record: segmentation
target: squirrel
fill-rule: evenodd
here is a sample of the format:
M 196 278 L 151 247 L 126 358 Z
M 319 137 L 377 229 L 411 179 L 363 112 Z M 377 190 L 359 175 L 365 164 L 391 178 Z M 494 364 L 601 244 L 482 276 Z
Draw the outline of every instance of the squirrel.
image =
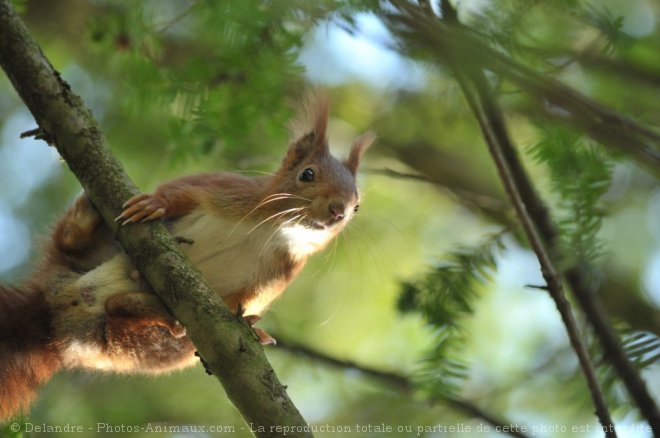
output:
M 295 135 L 278 170 L 269 176 L 249 177 L 231 173 L 206 173 L 184 177 L 158 186 L 153 194 L 138 194 L 127 201 L 117 219 L 123 225 L 160 219 L 180 243 L 183 251 L 203 274 L 232 311 L 241 315 L 253 326 L 272 303 L 298 275 L 309 256 L 323 249 L 344 227 L 358 209 L 360 196 L 356 186 L 356 174 L 362 154 L 375 138 L 370 131 L 355 140 L 346 159 L 341 162 L 330 154 L 326 134 L 330 105 L 325 97 L 310 96 L 294 126 Z M 27 283 L 19 287 L 0 286 L 0 422 L 28 410 L 38 388 L 60 370 L 78 368 L 125 373 L 162 373 L 192 365 L 196 360 L 195 349 L 181 325 L 142 279 L 84 192 L 56 224 L 44 247 L 44 256 Z M 274 339 L 263 330 L 254 328 L 262 344 L 275 343 Z

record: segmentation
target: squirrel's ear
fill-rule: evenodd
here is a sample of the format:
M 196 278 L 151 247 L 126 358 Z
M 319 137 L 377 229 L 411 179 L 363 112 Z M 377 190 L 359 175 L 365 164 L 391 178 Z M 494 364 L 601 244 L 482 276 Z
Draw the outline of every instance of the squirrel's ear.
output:
M 352 145 L 348 158 L 343 162 L 353 175 L 357 174 L 356 173 L 362 156 L 366 150 L 376 139 L 375 133 L 369 131 L 356 138 Z
M 330 108 L 328 95 L 323 90 L 309 90 L 306 93 L 297 116 L 290 124 L 290 129 L 293 140 L 291 147 L 297 149 L 297 154 L 307 154 L 313 151 L 319 153 L 329 153 L 326 135 Z

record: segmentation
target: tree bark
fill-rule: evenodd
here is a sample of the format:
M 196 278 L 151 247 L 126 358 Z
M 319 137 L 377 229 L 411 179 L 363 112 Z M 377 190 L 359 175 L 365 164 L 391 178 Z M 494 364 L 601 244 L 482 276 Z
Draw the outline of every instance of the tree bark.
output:
M 112 220 L 120 213 L 122 203 L 138 191 L 108 147 L 107 141 L 91 113 L 49 63 L 8 0 L 0 0 L 0 64 L 20 96 L 33 115 L 45 138 L 56 147 L 138 269 L 170 310 L 183 325 L 209 370 L 220 380 L 229 398 L 240 412 L 251 430 L 258 436 L 281 436 L 285 427 L 289 436 L 312 436 L 307 425 L 276 376 L 253 332 L 240 318 L 230 312 L 218 296 L 179 250 L 178 246 L 160 223 L 143 224 L 120 227 Z

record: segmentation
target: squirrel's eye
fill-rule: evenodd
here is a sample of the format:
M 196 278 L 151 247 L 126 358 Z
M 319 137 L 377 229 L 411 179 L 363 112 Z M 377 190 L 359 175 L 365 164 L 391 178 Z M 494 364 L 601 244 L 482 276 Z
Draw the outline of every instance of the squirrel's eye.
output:
M 354 210 L 355 213 L 357 213 L 359 209 L 360 205 L 358 204 L 356 204 L 353 210 Z
M 315 174 L 313 169 L 311 168 L 306 168 L 301 172 L 299 176 L 299 180 L 303 182 L 312 182 L 314 179 Z

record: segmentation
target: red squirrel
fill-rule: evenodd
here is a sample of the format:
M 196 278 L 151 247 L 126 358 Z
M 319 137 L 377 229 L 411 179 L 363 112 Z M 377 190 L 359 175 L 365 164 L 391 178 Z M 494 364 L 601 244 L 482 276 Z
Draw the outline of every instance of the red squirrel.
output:
M 139 194 L 130 199 L 118 219 L 122 224 L 161 219 L 181 243 L 181 248 L 201 271 L 232 311 L 240 313 L 253 325 L 299 273 L 309 256 L 323 249 L 344 227 L 358 209 L 359 197 L 355 179 L 361 156 L 375 138 L 370 132 L 355 140 L 346 159 L 340 162 L 330 154 L 326 134 L 329 112 L 327 98 L 309 98 L 296 125 L 296 132 L 279 169 L 270 176 L 250 177 L 229 173 L 209 173 L 185 177 L 160 185 L 153 194 Z M 56 224 L 52 235 L 45 243 L 43 259 L 27 283 L 17 288 L 0 285 L 0 421 L 26 411 L 36 395 L 37 388 L 62 368 L 79 368 L 127 373 L 160 373 L 189 366 L 195 362 L 194 349 L 183 328 L 141 278 L 84 193 Z M 255 329 L 263 344 L 274 341 L 264 330 Z

